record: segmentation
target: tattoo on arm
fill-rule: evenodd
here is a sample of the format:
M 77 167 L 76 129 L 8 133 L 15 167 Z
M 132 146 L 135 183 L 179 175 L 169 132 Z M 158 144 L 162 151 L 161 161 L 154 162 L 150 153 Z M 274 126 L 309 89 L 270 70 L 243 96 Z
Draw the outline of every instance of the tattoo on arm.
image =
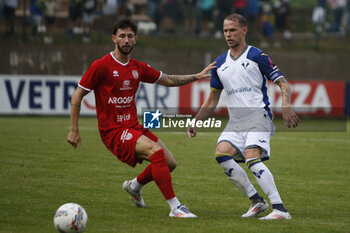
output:
M 160 84 L 162 84 L 166 86 L 181 86 L 197 80 L 198 79 L 196 75 L 195 74 L 191 75 L 171 75 L 163 74 L 163 76 L 159 83 Z
M 276 84 L 280 87 L 282 94 L 282 104 L 290 104 L 291 102 L 291 89 L 286 79 L 282 77 L 276 81 Z

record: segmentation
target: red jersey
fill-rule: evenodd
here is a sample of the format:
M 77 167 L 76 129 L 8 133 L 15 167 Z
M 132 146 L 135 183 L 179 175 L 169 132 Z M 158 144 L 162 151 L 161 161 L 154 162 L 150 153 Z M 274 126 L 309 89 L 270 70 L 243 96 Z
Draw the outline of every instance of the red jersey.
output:
M 133 59 L 124 64 L 118 61 L 111 52 L 100 59 L 96 60 L 89 68 L 82 78 L 79 84 L 80 87 L 88 91 L 94 91 L 99 129 L 104 130 L 114 129 L 124 127 L 131 127 L 138 124 L 136 104 L 135 101 L 136 94 L 140 82 L 155 83 L 160 79 L 162 72 L 156 70 L 144 63 Z

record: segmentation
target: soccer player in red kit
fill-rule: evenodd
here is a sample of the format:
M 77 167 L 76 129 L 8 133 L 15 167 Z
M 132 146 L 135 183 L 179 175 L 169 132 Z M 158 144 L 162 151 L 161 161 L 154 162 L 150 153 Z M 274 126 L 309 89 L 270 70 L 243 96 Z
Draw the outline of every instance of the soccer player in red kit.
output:
M 67 140 L 74 148 L 81 145 L 78 122 L 81 102 L 84 96 L 93 90 L 95 95 L 96 107 L 99 131 L 104 144 L 119 160 L 133 167 L 145 160 L 150 161 L 150 163 L 141 174 L 132 180 L 123 182 L 123 189 L 131 195 L 137 207 L 146 207 L 142 195 L 141 188 L 150 181 L 154 180 L 170 207 L 170 217 L 194 218 L 198 216 L 191 213 L 186 207 L 182 205 L 175 195 L 172 185 L 170 171 L 176 168 L 176 162 L 172 154 L 160 140 L 151 132 L 138 123 L 135 99 L 136 93 L 140 82 L 155 83 L 166 86 L 180 86 L 201 79 L 207 78 L 211 76 L 208 72 L 215 67 L 215 63 L 210 64 L 198 74 L 186 75 L 168 75 L 156 70 L 144 63 L 130 58 L 132 49 L 137 39 L 137 26 L 128 19 L 121 19 L 114 24 L 112 39 L 115 45 L 115 50 L 94 62 L 83 76 L 71 100 L 71 127 Z

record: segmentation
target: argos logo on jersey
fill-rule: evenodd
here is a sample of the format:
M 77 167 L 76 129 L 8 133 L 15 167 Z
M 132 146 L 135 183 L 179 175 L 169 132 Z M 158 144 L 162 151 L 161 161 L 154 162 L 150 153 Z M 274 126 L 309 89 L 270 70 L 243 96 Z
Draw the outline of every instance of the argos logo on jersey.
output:
M 135 96 L 129 96 L 125 97 L 110 97 L 108 101 L 108 104 L 129 104 L 133 101 L 134 97 Z

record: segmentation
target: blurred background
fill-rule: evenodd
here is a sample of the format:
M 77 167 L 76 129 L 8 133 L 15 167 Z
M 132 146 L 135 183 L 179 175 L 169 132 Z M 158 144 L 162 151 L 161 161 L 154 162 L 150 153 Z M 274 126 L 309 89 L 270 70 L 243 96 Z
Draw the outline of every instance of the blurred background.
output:
M 329 107 L 334 106 L 344 108 L 349 105 L 350 75 L 348 69 L 350 65 L 350 0 L 0 0 L 0 73 L 1 79 L 0 87 L 1 97 L 8 100 L 8 105 L 1 104 L 0 113 L 15 113 L 25 98 L 33 98 L 34 106 L 28 105 L 26 113 L 36 112 L 35 103 L 45 102 L 45 89 L 56 97 L 54 101 L 63 98 L 56 93 L 61 86 L 68 85 L 68 91 L 62 90 L 65 107 L 69 106 L 69 99 L 74 86 L 93 61 L 103 56 L 114 49 L 111 39 L 111 28 L 114 21 L 122 17 L 129 17 L 139 25 L 139 39 L 131 57 L 145 62 L 157 69 L 170 74 L 181 74 L 197 72 L 228 49 L 222 33 L 222 21 L 228 14 L 236 12 L 245 15 L 249 21 L 248 43 L 267 52 L 288 80 L 298 82 L 292 99 L 302 107 L 312 105 L 313 96 L 322 88 L 327 90 L 318 96 L 325 97 L 319 101 Z M 180 99 L 175 103 L 167 104 L 173 107 L 181 106 L 181 95 L 191 96 L 192 89 L 199 93 L 195 105 L 199 105 L 208 92 L 200 94 L 204 90 L 208 89 L 206 84 L 195 84 L 191 90 L 186 87 L 181 89 L 173 96 L 172 92 L 162 87 L 154 89 L 145 88 L 145 97 L 138 99 L 145 100 L 149 91 L 153 95 L 146 102 L 148 107 L 159 104 L 164 108 L 167 99 Z M 36 84 L 34 78 L 39 78 L 54 80 L 53 84 Z M 301 89 L 308 94 L 301 103 L 297 90 Z M 73 83 L 55 84 L 73 75 Z M 29 92 L 28 97 L 21 97 L 22 89 Z M 278 106 L 278 89 L 274 98 Z M 21 87 L 22 81 L 29 84 Z
M 55 232 L 52 221 L 56 208 L 64 203 L 73 202 L 81 204 L 89 214 L 88 232 L 233 232 L 259 232 L 312 232 L 350 232 L 349 217 L 350 157 L 345 156 L 350 154 L 350 0 L 119 0 L 0 0 L 0 229 L 0 233 Z M 81 117 L 79 123 L 84 145 L 75 151 L 66 141 L 70 126 L 70 101 L 80 79 L 91 63 L 115 49 L 111 39 L 111 27 L 114 21 L 122 17 L 131 17 L 139 26 L 139 38 L 131 57 L 147 63 L 157 69 L 169 74 L 195 73 L 228 49 L 222 34 L 223 17 L 234 12 L 245 14 L 249 20 L 248 43 L 261 49 L 268 54 L 292 86 L 292 104 L 301 119 L 301 125 L 296 129 L 284 127 L 281 118 L 281 96 L 279 87 L 273 84 L 269 85 L 268 92 L 278 131 L 273 137 L 271 147 L 274 155 L 270 163 L 278 175 L 276 182 L 293 217 L 292 222 L 262 223 L 239 220 L 240 211 L 246 207 L 245 196 L 232 192 L 211 154 L 221 129 L 210 129 L 202 136 L 189 140 L 185 138 L 185 128 L 168 129 L 163 126 L 163 131 L 153 131 L 174 154 L 179 164 L 174 176 L 174 187 L 195 212 L 204 217 L 197 222 L 166 220 L 166 210 L 156 186 L 150 186 L 144 195 L 150 205 L 144 212 L 130 206 L 121 188 L 122 182 L 139 172 L 140 167 L 131 171 L 109 153 L 99 138 L 93 93 L 85 95 L 81 107 Z M 195 114 L 210 92 L 208 79 L 179 87 L 168 88 L 163 86 L 140 83 L 139 90 L 135 97 L 140 118 L 144 110 L 157 109 L 164 113 Z M 223 93 L 214 119 L 228 120 Z

